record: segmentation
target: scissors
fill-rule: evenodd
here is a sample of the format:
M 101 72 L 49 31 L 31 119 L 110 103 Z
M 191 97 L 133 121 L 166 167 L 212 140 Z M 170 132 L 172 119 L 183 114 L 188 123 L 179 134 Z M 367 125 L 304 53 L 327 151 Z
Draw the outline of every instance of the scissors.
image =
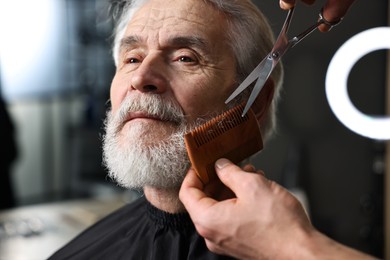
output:
M 257 79 L 256 83 L 247 102 L 242 114 L 243 118 L 252 105 L 273 70 L 285 53 L 314 31 L 320 24 L 325 24 L 331 28 L 340 23 L 342 19 L 340 19 L 334 22 L 327 21 L 323 16 L 323 7 L 320 12 L 318 21 L 307 29 L 298 35 L 289 40 L 287 34 L 291 22 L 295 7 L 292 7 L 288 12 L 288 13 L 280 33 L 271 51 L 257 66 L 237 88 L 228 98 L 225 102 L 225 104 L 229 103 L 233 99 L 240 94 Z

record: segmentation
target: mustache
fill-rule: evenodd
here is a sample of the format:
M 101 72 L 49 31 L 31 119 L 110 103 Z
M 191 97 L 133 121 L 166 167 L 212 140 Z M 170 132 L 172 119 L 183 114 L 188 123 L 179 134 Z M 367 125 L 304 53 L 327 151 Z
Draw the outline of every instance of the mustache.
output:
M 151 95 L 126 96 L 121 104 L 119 110 L 114 117 L 114 121 L 120 124 L 124 123 L 129 113 L 136 112 L 142 112 L 152 117 L 158 118 L 159 120 L 172 122 L 177 125 L 186 124 L 186 117 L 184 114 L 184 112 L 180 106 L 175 100 L 169 99 L 165 99 L 160 95 L 149 94 Z

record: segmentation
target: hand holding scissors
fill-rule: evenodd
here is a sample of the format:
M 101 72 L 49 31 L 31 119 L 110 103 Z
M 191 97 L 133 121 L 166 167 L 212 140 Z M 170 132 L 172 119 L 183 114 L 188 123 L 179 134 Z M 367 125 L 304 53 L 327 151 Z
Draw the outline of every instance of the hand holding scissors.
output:
M 330 22 L 323 18 L 323 8 L 319 15 L 319 20 L 313 25 L 298 35 L 292 38 L 293 39 L 288 39 L 287 33 L 292 19 L 295 7 L 293 6 L 288 12 L 288 13 L 280 33 L 271 51 L 259 64 L 238 87 L 225 102 L 226 104 L 244 91 L 248 87 L 257 79 L 257 81 L 253 89 L 245 107 L 243 111 L 242 116 L 246 114 L 260 92 L 271 73 L 277 64 L 286 52 L 297 44 L 321 25 L 324 24 L 331 28 L 341 22 L 341 19 L 334 22 Z
M 323 15 L 326 20 L 331 21 L 339 20 L 341 18 L 345 16 L 349 8 L 353 3 L 356 0 L 327 0 L 323 8 Z M 280 7 L 285 10 L 288 10 L 295 5 L 297 0 L 280 0 Z M 325 32 L 330 30 L 330 27 L 326 25 L 320 25 L 319 28 L 320 31 Z M 316 1 L 314 0 L 300 0 L 303 2 L 307 4 L 312 4 Z

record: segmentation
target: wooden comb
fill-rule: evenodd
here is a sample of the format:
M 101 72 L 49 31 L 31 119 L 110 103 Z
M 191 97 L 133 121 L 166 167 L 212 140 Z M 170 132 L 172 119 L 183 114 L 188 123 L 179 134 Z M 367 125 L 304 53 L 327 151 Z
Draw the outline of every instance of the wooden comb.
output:
M 216 176 L 214 165 L 219 158 L 226 158 L 237 164 L 246 158 L 261 150 L 263 146 L 262 138 L 259 125 L 255 115 L 251 108 L 244 117 L 241 116 L 243 111 L 244 105 L 240 104 L 199 126 L 184 136 L 187 152 L 192 165 L 201 181 L 206 184 Z

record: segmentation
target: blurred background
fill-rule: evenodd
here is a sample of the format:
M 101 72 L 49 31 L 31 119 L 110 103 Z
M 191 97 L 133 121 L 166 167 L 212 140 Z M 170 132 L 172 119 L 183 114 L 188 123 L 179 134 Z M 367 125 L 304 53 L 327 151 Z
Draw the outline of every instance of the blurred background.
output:
M 110 51 L 111 44 L 112 22 L 108 13 L 108 0 L 0 0 L 0 87 L 3 103 L 1 118 L 1 141 L 2 157 L 0 178 L 0 257 L 22 258 L 35 249 L 36 260 L 44 258 L 88 225 L 137 196 L 118 187 L 107 178 L 101 160 L 101 140 L 103 120 L 108 107 L 109 87 L 115 70 Z M 254 161 L 257 167 L 264 169 L 268 177 L 293 190 L 299 191 L 305 199 L 314 226 L 336 240 L 379 257 L 384 257 L 384 180 L 386 143 L 365 138 L 352 132 L 336 119 L 329 107 L 325 94 L 325 78 L 328 65 L 334 54 L 343 43 L 358 33 L 371 28 L 388 25 L 388 1 L 367 1 L 357 0 L 342 23 L 327 34 L 315 32 L 289 52 L 284 58 L 285 82 L 278 114 L 278 132 Z M 348 90 L 354 105 L 367 115 L 386 115 L 386 76 L 387 50 L 373 52 L 359 60 L 352 70 L 348 82 Z M 298 34 L 316 21 L 321 7 L 325 1 L 319 0 L 313 7 L 299 4 L 288 35 Z M 286 12 L 279 10 L 278 1 L 270 0 L 254 1 L 267 16 L 276 34 L 280 31 Z M 36 249 L 42 247 L 42 238 L 52 242 L 54 237 L 58 238 L 39 255 Z

